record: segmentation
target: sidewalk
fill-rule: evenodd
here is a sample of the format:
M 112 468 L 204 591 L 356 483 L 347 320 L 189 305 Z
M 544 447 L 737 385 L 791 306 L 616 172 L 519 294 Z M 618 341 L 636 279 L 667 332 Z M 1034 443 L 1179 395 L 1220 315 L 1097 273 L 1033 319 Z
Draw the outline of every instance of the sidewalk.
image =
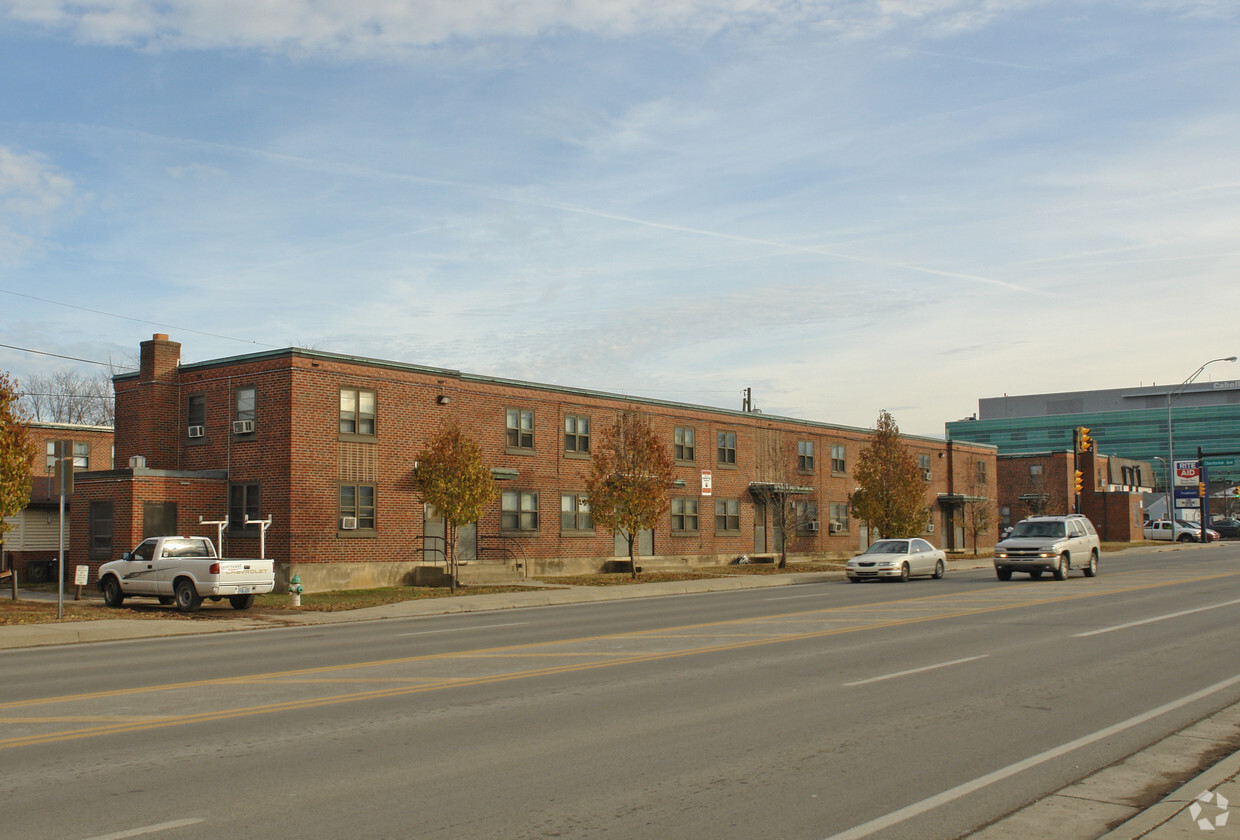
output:
M 1116 764 L 1052 794 L 971 835 L 972 840 L 1184 840 L 1188 838 L 1240 838 L 1240 813 L 1229 821 L 1231 803 L 1240 812 L 1240 752 L 1224 750 L 1225 745 L 1240 743 L 1240 705 L 1224 710 Z M 418 600 L 342 612 L 280 611 L 205 620 L 126 619 L 0 626 L 0 650 L 44 646 L 340 623 L 593 602 L 794 585 L 814 585 L 840 580 L 840 572 L 757 576 L 720 577 L 703 580 L 633 584 L 597 587 L 581 586 Z M 966 560 L 952 567 L 959 570 L 986 566 Z M 1155 791 L 1153 805 L 1141 800 L 1145 791 Z M 31 599 L 47 600 L 47 595 L 26 593 Z M 1169 784 L 1177 786 L 1170 794 L 1159 795 Z

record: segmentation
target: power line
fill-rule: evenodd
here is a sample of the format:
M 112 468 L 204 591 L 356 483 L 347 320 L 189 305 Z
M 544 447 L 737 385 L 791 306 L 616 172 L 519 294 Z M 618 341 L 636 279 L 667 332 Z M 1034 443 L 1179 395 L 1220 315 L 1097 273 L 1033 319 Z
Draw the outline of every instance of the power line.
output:
M 0 344 L 0 347 L 17 351 L 53 357 L 111 368 L 120 366 L 113 363 L 79 358 L 61 354 L 4 344 Z
M 0 289 L 0 293 L 72 309 L 92 314 L 100 315 L 154 326 L 178 332 L 190 333 L 215 338 L 266 347 L 275 348 L 276 346 L 239 338 L 173 325 L 133 317 L 43 298 L 9 290 Z M 97 362 L 89 362 L 95 364 L 102 364 Z

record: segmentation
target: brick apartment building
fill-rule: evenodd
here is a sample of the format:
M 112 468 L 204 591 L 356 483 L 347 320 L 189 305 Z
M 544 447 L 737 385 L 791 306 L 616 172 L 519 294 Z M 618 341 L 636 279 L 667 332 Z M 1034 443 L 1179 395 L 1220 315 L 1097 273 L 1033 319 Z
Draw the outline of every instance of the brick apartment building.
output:
M 1149 464 L 1141 461 L 1097 454 L 1095 450 L 1073 453 L 1070 449 L 1017 455 L 1007 455 L 998 457 L 999 519 L 1001 529 L 1033 513 L 1060 514 L 1077 511 L 1077 495 L 1075 491 L 1075 471 L 1082 471 L 1082 490 L 1079 496 L 1079 510 L 1093 522 L 1103 540 L 1121 542 L 1142 540 L 1144 515 L 1143 497 L 1153 489 L 1155 478 Z
M 35 581 L 49 579 L 56 575 L 55 559 L 59 556 L 60 540 L 59 494 L 54 494 L 51 477 L 54 461 L 54 442 L 61 440 L 73 440 L 74 471 L 107 470 L 112 468 L 113 427 L 61 423 L 31 422 L 28 427 L 30 444 L 34 452 L 32 491 L 28 505 L 15 516 L 5 519 L 15 527 L 4 535 L 4 556 L 0 560 L 0 568 L 17 570 L 20 581 Z M 71 499 L 66 499 L 67 510 L 71 511 Z
M 171 533 L 217 535 L 216 521 L 230 520 L 221 537 L 226 556 L 257 556 L 260 550 L 276 561 L 281 584 L 296 573 L 311 590 L 408 583 L 442 557 L 442 523 L 425 510 L 411 484 L 415 456 L 445 423 L 454 422 L 479 443 L 502 492 L 476 526 L 461 529 L 457 552 L 474 574 L 500 568 L 529 575 L 599 571 L 628 551 L 614 535 L 593 528 L 584 501 L 591 438 L 610 426 L 620 411 L 635 410 L 647 415 L 675 455 L 677 480 L 668 517 L 640 540 L 644 566 L 717 564 L 774 551 L 779 537 L 762 501 L 763 487 L 789 483 L 799 488 L 796 533 L 788 533 L 788 552 L 801 557 L 847 556 L 863 545 L 868 535 L 848 511 L 847 496 L 856 487 L 848 472 L 872 431 L 780 417 L 487 377 L 448 370 L 294 348 L 181 365 L 179 344 L 160 334 L 141 344 L 140 372 L 115 376 L 116 412 L 115 469 L 83 474 L 77 478 L 73 514 L 73 562 L 96 566 L 147 536 Z M 947 549 L 964 549 L 964 507 L 985 495 L 993 513 L 995 492 L 977 493 L 977 480 L 996 475 L 994 447 L 907 436 L 905 442 L 922 466 L 932 513 L 925 536 Z M 271 518 L 269 530 L 241 523 Z M 994 527 L 983 542 L 993 546 Z

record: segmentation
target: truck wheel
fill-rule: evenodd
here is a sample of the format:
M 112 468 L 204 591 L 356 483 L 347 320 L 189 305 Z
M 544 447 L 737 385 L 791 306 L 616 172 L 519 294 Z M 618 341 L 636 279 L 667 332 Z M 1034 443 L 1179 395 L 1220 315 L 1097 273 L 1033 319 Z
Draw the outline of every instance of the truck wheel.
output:
M 1043 571 L 1040 569 L 1035 569 L 1028 572 L 1030 580 L 1038 580 L 1042 577 Z
M 1178 542 L 1190 542 L 1195 541 L 1194 537 L 1187 533 L 1182 533 L 1177 539 Z
M 1012 569 L 1000 568 L 996 570 L 997 578 L 1001 581 L 1010 581 L 1012 577 Z
M 122 606 L 124 599 L 124 594 L 121 589 L 118 581 L 113 575 L 108 575 L 103 582 L 102 587 L 104 602 L 108 607 L 117 608 Z
M 1068 556 L 1065 554 L 1059 556 L 1059 562 L 1053 574 L 1055 580 L 1062 581 L 1068 579 L 1070 566 Z
M 1091 554 L 1089 564 L 1084 570 L 1084 575 L 1091 578 L 1097 575 L 1099 559 L 1097 552 L 1093 551 Z
M 178 610 L 183 613 L 193 613 L 199 610 L 202 599 L 198 594 L 192 581 L 187 578 L 180 578 L 175 585 L 175 596 Z
M 169 606 L 174 604 L 177 600 L 172 596 L 158 596 L 158 603 L 164 606 Z
M 240 595 L 229 596 L 229 601 L 233 609 L 238 610 L 244 610 L 250 608 L 253 604 L 256 597 L 252 594 Z

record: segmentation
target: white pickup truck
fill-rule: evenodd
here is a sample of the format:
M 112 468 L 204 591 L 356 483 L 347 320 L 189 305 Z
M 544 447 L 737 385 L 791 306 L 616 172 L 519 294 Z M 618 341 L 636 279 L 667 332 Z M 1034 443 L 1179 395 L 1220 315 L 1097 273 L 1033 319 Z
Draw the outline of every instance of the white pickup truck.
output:
M 119 607 L 128 596 L 156 597 L 162 605 L 176 604 L 181 612 L 190 613 L 198 610 L 204 597 L 217 601 L 226 597 L 234 609 L 243 610 L 253 605 L 255 595 L 269 593 L 274 589 L 273 561 L 266 559 L 230 559 L 218 557 L 213 542 L 205 537 L 166 536 L 146 539 L 136 548 L 123 554 L 120 559 L 103 564 L 99 569 L 98 586 L 108 607 Z

